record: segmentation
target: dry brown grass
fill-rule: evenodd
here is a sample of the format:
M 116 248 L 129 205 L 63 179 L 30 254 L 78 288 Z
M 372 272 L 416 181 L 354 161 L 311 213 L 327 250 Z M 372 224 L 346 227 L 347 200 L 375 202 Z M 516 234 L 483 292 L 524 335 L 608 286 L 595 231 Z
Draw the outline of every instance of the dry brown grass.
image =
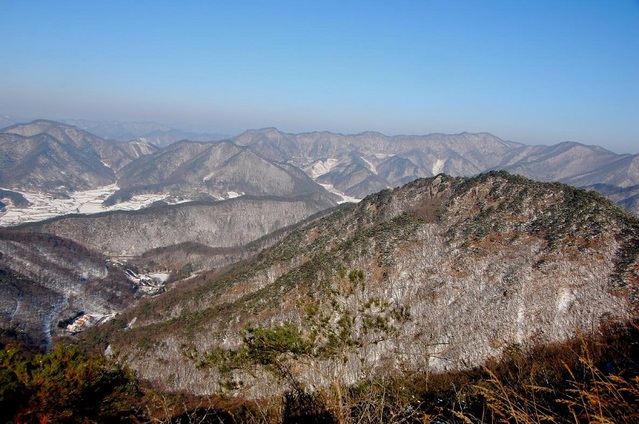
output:
M 527 355 L 506 365 L 506 373 L 503 368 L 485 369 L 486 377 L 474 386 L 488 413 L 481 422 L 513 423 L 522 424 L 555 423 L 623 424 L 639 422 L 639 364 L 636 355 L 639 326 L 635 324 L 626 330 L 627 336 L 617 337 L 614 329 L 607 338 L 597 340 L 582 338 L 577 349 L 569 344 L 563 345 L 564 352 L 557 351 L 557 358 L 547 357 L 541 361 L 533 355 Z M 556 364 L 561 364 L 563 371 L 560 378 L 556 373 Z M 455 416 L 470 420 L 470 414 L 459 413 Z

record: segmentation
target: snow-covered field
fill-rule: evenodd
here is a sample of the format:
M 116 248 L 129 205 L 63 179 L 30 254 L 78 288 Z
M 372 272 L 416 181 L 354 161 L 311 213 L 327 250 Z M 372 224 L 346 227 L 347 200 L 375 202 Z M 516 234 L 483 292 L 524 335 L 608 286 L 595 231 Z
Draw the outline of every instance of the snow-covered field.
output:
M 137 210 L 148 206 L 157 201 L 167 199 L 169 194 L 140 195 L 133 198 L 129 201 L 106 207 L 101 203 L 119 188 L 114 184 L 91 190 L 71 193 L 67 199 L 55 198 L 43 193 L 31 192 L 20 192 L 32 205 L 25 208 L 17 208 L 12 205 L 8 205 L 4 214 L 0 216 L 0 226 L 11 226 L 29 222 L 34 222 L 68 214 L 91 214 L 115 210 Z
M 233 191 L 228 191 L 227 194 L 227 198 L 230 199 L 242 196 L 245 193 L 240 193 Z
M 97 189 L 70 193 L 68 198 L 55 198 L 45 193 L 33 192 L 19 192 L 31 203 L 30 207 L 18 208 L 9 203 L 6 207 L 6 212 L 0 214 L 0 226 L 12 226 L 24 223 L 40 221 L 59 216 L 70 214 L 93 214 L 103 212 L 119 210 L 137 210 L 145 208 L 158 201 L 163 201 L 169 204 L 185 203 L 193 200 L 188 198 L 177 199 L 169 194 L 147 194 L 134 196 L 131 200 L 106 207 L 101 203 L 120 188 L 114 184 L 101 187 Z M 214 197 L 219 200 L 230 199 L 243 196 L 243 192 L 228 191 L 228 192 Z
M 169 204 L 175 204 L 188 202 L 192 200 L 184 197 L 179 200 L 167 193 L 161 194 L 147 194 L 134 196 L 131 200 L 123 202 L 110 206 L 104 206 L 102 202 L 120 188 L 115 184 L 91 190 L 70 193 L 68 198 L 55 198 L 49 194 L 37 192 L 19 192 L 32 204 L 27 207 L 15 207 L 9 200 L 4 212 L 0 212 L 0 226 L 8 227 L 30 222 L 36 222 L 60 216 L 71 214 L 92 214 L 110 211 L 123 210 L 137 210 L 145 208 L 158 201 L 163 201 Z M 340 203 L 349 202 L 358 202 L 362 200 L 347 195 L 337 190 L 331 184 L 321 184 L 326 190 L 341 197 Z M 228 192 L 214 197 L 219 200 L 230 199 L 243 196 L 243 192 L 228 191 Z M 323 171 L 336 164 L 330 158 Z

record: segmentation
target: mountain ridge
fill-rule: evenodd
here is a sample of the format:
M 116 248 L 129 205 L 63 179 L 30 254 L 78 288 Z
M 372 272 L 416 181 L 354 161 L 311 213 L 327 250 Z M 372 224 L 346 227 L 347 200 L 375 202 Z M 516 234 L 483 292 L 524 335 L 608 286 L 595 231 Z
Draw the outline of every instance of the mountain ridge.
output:
M 569 141 L 549 146 L 529 146 L 501 139 L 487 132 L 474 134 L 466 132 L 454 135 L 435 133 L 422 136 L 407 135 L 387 136 L 380 133 L 363 132 L 358 134 L 346 135 L 323 131 L 298 134 L 283 133 L 273 127 L 262 130 L 249 130 L 234 138 L 238 142 L 274 157 L 288 157 L 291 163 L 303 169 L 319 182 L 330 184 L 347 195 L 358 198 L 380 189 L 394 187 L 406 183 L 406 179 L 393 177 L 390 171 L 386 176 L 376 173 L 377 168 L 392 168 L 397 175 L 411 174 L 417 177 L 430 177 L 442 172 L 456 176 L 469 176 L 488 171 L 502 169 L 541 181 L 557 181 L 585 187 L 601 183 L 604 178 L 606 184 L 622 187 L 639 184 L 639 165 L 633 165 L 635 159 L 639 160 L 639 155 L 618 154 L 598 146 Z M 332 168 L 321 174 L 315 172 L 321 164 L 332 161 Z M 371 166 L 361 166 L 360 159 L 365 160 Z M 387 166 L 391 158 L 395 161 L 395 167 Z M 639 214 L 639 209 L 630 209 L 634 214 Z M 352 160 L 353 155 L 360 157 Z
M 161 162 L 163 155 L 190 144 L 209 147 L 233 143 L 239 148 L 252 151 L 274 166 L 270 170 L 277 170 L 283 164 L 303 170 L 308 177 L 342 199 L 360 199 L 375 191 L 399 186 L 415 178 L 434 176 L 441 172 L 456 176 L 470 176 L 493 169 L 503 169 L 542 181 L 560 181 L 582 187 L 597 187 L 601 184 L 623 188 L 639 184 L 639 155 L 620 155 L 600 147 L 570 141 L 549 146 L 529 146 L 501 139 L 487 132 L 473 134 L 466 132 L 451 135 L 434 133 L 422 136 L 410 135 L 389 136 L 371 131 L 345 135 L 326 131 L 295 134 L 283 132 L 274 127 L 249 130 L 231 139 L 213 142 L 180 141 L 160 150 L 141 141 L 114 144 L 75 127 L 45 120 L 38 120 L 28 124 L 20 124 L 9 127 L 0 134 L 0 139 L 16 133 L 28 134 L 47 133 L 60 142 L 72 143 L 80 155 L 90 155 L 92 162 L 98 157 L 103 164 L 91 163 L 73 174 L 91 175 L 100 170 L 109 175 L 97 176 L 90 181 L 74 182 L 59 178 L 63 171 L 59 168 L 55 185 L 71 190 L 119 181 L 121 191 L 110 198 L 107 206 L 140 195 L 157 194 L 169 183 L 134 181 L 134 173 L 140 176 L 142 168 L 171 169 L 175 164 Z M 201 157 L 193 169 L 186 169 L 178 184 L 166 189 L 167 193 L 192 190 L 193 201 L 203 197 L 224 198 L 233 193 L 256 193 L 239 187 L 207 187 L 213 181 L 228 178 L 236 179 L 242 173 L 237 169 L 230 175 L 214 177 L 216 164 L 212 162 L 198 181 L 186 175 L 200 172 L 197 167 L 207 161 Z M 616 197 L 619 204 L 639 215 L 639 210 L 631 199 L 619 198 L 619 190 Z M 19 188 L 17 181 L 0 178 L 0 186 L 9 189 Z M 47 160 L 57 162 L 79 163 L 68 154 L 63 158 L 58 155 Z M 40 184 L 33 181 L 22 187 L 35 189 Z M 9 142 L 3 142 L 2 149 L 10 151 Z M 312 186 L 309 179 L 305 184 L 307 188 Z M 299 172 L 294 179 L 301 182 Z M 16 169 L 26 168 L 19 163 Z M 272 172 L 264 169 L 267 176 Z
M 227 197 L 229 192 L 238 195 L 254 195 L 295 196 L 313 193 L 322 193 L 329 199 L 333 197 L 305 174 L 297 171 L 286 164 L 266 160 L 257 152 L 235 144 L 229 140 L 208 143 L 187 141 L 185 140 L 171 145 L 157 152 L 141 158 L 122 169 L 118 182 L 121 191 L 130 193 L 167 192 L 186 197 L 208 196 L 219 199 Z
M 26 174 L 19 179 L 9 177 L 6 171 L 0 175 L 0 185 L 7 187 L 35 190 L 44 189 L 53 189 L 61 185 L 63 191 L 79 191 L 115 183 L 117 170 L 125 164 L 154 150 L 153 146 L 139 142 L 125 143 L 113 143 L 73 126 L 46 120 L 36 120 L 26 124 L 15 124 L 0 131 L 0 151 L 4 154 L 3 169 L 22 170 Z
M 502 172 L 493 172 L 472 178 L 440 176 L 417 180 L 394 190 L 385 190 L 366 197 L 359 204 L 346 206 L 318 220 L 291 230 L 284 239 L 248 260 L 234 266 L 223 275 L 200 275 L 193 286 L 171 296 L 146 302 L 144 309 L 127 311 L 120 319 L 129 321 L 136 317 L 136 326 L 123 333 L 104 327 L 113 349 L 119 350 L 140 374 L 168 390 L 184 390 L 207 395 L 220 389 L 220 379 L 228 378 L 213 363 L 202 370 L 198 364 L 212 351 L 237 348 L 245 328 L 276 328 L 289 322 L 305 332 L 304 305 L 316 305 L 337 324 L 341 316 L 353 317 L 353 336 L 362 342 L 349 348 L 342 384 L 353 384 L 366 372 L 390 375 L 401 370 L 448 370 L 472 368 L 514 344 L 524 345 L 564 340 L 580 329 L 587 331 L 608 320 L 624 321 L 637 314 L 639 254 L 639 221 L 597 194 L 555 183 L 540 183 Z M 233 390 L 251 398 L 274 394 L 273 382 L 238 371 L 229 378 L 245 383 Z M 383 318 L 389 330 L 378 343 L 361 332 L 367 316 Z M 293 357 L 290 366 L 299 367 L 299 378 L 311 387 L 325 384 Z M 363 283 L 356 292 L 343 292 L 353 271 Z M 327 373 L 337 365 L 327 359 L 317 364 Z M 333 305 L 345 305 L 338 312 Z

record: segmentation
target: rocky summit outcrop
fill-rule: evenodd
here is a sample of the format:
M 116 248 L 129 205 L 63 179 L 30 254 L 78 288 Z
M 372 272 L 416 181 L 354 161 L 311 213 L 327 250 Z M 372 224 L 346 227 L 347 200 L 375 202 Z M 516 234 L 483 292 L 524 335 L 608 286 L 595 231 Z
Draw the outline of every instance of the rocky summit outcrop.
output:
M 363 378 L 408 372 L 465 369 L 479 365 L 509 349 L 562 340 L 581 332 L 594 332 L 602 322 L 624 321 L 637 314 L 639 281 L 639 222 L 596 193 L 554 183 L 540 183 L 501 172 L 493 172 L 469 179 L 440 175 L 366 197 L 361 203 L 342 208 L 325 217 L 291 231 L 289 235 L 251 260 L 236 265 L 224 275 L 202 275 L 178 291 L 158 298 L 124 314 L 100 331 L 141 376 L 167 389 L 206 393 L 228 390 L 258 397 L 281 391 L 267 371 L 273 357 L 250 349 L 272 340 L 271 353 L 298 383 L 309 389 L 335 381 L 348 385 Z M 227 362 L 246 342 L 250 345 L 244 353 L 259 356 L 250 368 L 232 367 Z

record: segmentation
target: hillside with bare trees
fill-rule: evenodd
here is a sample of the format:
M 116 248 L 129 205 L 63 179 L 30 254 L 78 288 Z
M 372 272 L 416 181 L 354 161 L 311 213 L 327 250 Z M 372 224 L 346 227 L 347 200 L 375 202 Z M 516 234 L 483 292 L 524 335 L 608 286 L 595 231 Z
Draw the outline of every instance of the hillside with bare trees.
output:
M 102 328 L 102 334 L 141 376 L 166 390 L 208 394 L 228 391 L 257 398 L 291 389 L 293 382 L 311 392 L 329 387 L 345 387 L 369 378 L 384 378 L 408 372 L 426 373 L 470 369 L 517 346 L 522 349 L 566 340 L 578 334 L 596 331 L 602 323 L 628 321 L 637 313 L 639 222 L 594 192 L 587 192 L 556 183 L 539 183 L 498 171 L 469 179 L 441 176 L 419 180 L 392 191 L 383 191 L 292 231 L 288 236 L 253 259 L 237 264 L 224 274 L 201 275 L 181 290 L 147 301 Z M 257 357 L 250 367 L 246 360 L 272 343 L 280 347 Z

